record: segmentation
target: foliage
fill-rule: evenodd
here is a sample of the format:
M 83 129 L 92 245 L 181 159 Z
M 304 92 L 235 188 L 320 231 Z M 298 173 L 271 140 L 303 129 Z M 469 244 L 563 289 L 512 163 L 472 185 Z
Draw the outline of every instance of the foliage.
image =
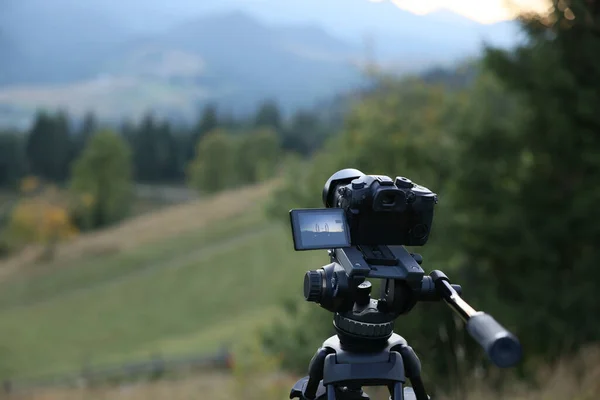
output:
M 240 184 L 245 185 L 263 181 L 277 175 L 280 157 L 280 147 L 278 135 L 271 129 L 263 128 L 235 135 L 222 129 L 207 134 L 198 144 L 196 157 L 190 165 L 188 171 L 188 177 L 190 185 L 198 190 L 210 193 L 233 187 Z
M 0 131 L 0 187 L 11 187 L 18 183 L 19 179 L 24 175 L 26 168 L 24 149 L 24 142 L 21 135 L 17 132 L 7 131 L 9 132 L 4 132 Z
M 291 208 L 316 208 L 323 207 L 321 196 L 324 184 L 331 174 L 337 170 L 348 166 L 342 163 L 338 157 L 331 154 L 337 154 L 336 143 L 332 142 L 331 144 L 318 153 L 310 160 L 305 160 L 296 154 L 288 155 L 285 160 L 283 170 L 283 176 L 284 180 L 266 207 L 270 216 L 289 225 L 289 217 L 288 213 Z
M 206 135 L 197 145 L 196 157 L 189 166 L 188 177 L 190 186 L 202 191 L 209 193 L 215 192 L 232 187 L 238 182 L 235 178 L 235 145 L 234 138 L 226 132 L 220 130 L 216 130 Z
M 291 382 L 281 374 L 280 361 L 279 357 L 273 356 L 265 352 L 259 341 L 254 338 L 239 347 L 235 353 L 235 357 L 233 361 L 233 372 L 235 397 L 251 400 L 278 400 L 284 398 L 289 395 Z
M 72 151 L 71 160 L 78 158 L 83 151 L 87 145 L 89 140 L 99 129 L 99 123 L 96 116 L 93 112 L 87 112 L 83 118 L 80 129 L 76 131 L 72 140 Z
M 131 163 L 131 155 L 127 144 L 115 133 L 108 130 L 97 132 L 92 138 L 78 160 L 74 162 L 72 173 L 71 187 L 74 192 L 83 196 L 83 201 L 91 205 L 80 217 L 84 228 L 93 228 L 103 226 L 117 222 L 127 215 L 132 200 Z
M 267 131 L 275 132 L 279 150 L 308 156 L 317 150 L 328 138 L 336 133 L 339 125 L 338 117 L 333 118 L 330 113 L 340 114 L 346 107 L 342 100 L 336 100 L 327 105 L 327 113 L 323 108 L 299 110 L 288 119 L 283 116 L 276 101 L 268 100 L 258 105 L 256 113 L 246 116 L 236 116 L 230 113 L 219 113 L 214 104 L 207 104 L 201 111 L 196 122 L 190 126 L 178 124 L 171 120 L 160 118 L 151 112 L 146 113 L 140 121 L 125 120 L 116 130 L 126 141 L 131 149 L 133 166 L 133 179 L 139 182 L 152 183 L 183 183 L 187 177 L 188 164 L 195 158 L 198 143 L 214 130 L 222 130 L 240 137 L 262 132 L 258 137 L 264 138 Z M 0 187 L 11 187 L 28 173 L 38 176 L 49 182 L 61 183 L 69 178 L 73 161 L 81 156 L 91 137 L 104 127 L 111 126 L 105 121 L 100 121 L 93 112 L 87 112 L 81 120 L 70 119 L 66 112 L 55 112 L 39 111 L 28 132 L 0 132 Z M 269 160 L 259 175 L 271 176 L 271 161 Z
M 130 146 L 134 149 L 133 156 L 134 169 L 136 179 L 141 182 L 167 182 L 180 178 L 180 153 L 177 140 L 173 134 L 170 125 L 165 121 L 159 121 L 151 114 L 147 114 L 143 119 L 139 127 L 129 136 Z
M 246 133 L 237 138 L 237 147 L 235 150 L 235 171 L 237 181 L 244 184 L 250 184 L 263 181 L 276 175 L 280 156 L 280 147 L 279 138 L 276 132 L 271 129 L 263 129 Z
M 336 132 L 329 127 L 325 127 L 317 115 L 313 112 L 302 110 L 298 110 L 292 117 L 288 127 L 282 130 L 282 144 L 284 149 L 298 153 L 304 156 L 310 155 L 317 151 L 330 135 Z
M 190 143 L 194 145 L 188 149 L 188 155 L 187 159 L 189 160 L 193 158 L 196 144 L 205 136 L 219 127 L 219 118 L 217 114 L 217 107 L 213 104 L 207 104 L 203 109 L 199 119 L 194 127 L 192 128 L 190 136 Z
M 64 181 L 68 177 L 71 152 L 71 141 L 68 117 L 65 113 L 60 112 L 55 115 L 51 115 L 41 111 L 37 116 L 29 134 L 26 146 L 26 153 L 30 169 L 30 173 L 50 181 Z
M 67 210 L 62 207 L 48 203 L 42 200 L 37 199 L 33 199 L 22 202 L 15 207 L 9 227 L 11 234 L 16 240 L 26 242 L 47 242 L 52 240 L 56 237 L 63 239 L 72 237 L 76 231 L 70 222 Z
M 356 168 L 367 174 L 374 173 L 387 174 L 393 177 L 403 175 L 433 189 L 438 193 L 442 192 L 449 177 L 455 143 L 451 134 L 452 118 L 460 104 L 461 97 L 445 93 L 438 87 L 409 79 L 398 81 L 383 80 L 371 93 L 366 94 L 360 103 L 354 107 L 347 117 L 343 134 L 330 138 L 310 162 L 305 163 L 299 158 L 290 158 L 286 166 L 284 183 L 270 208 L 271 214 L 287 217 L 288 208 L 323 207 L 321 195 L 325 182 L 337 170 L 345 168 Z
M 46 245 L 46 250 L 43 256 L 51 259 L 57 242 L 69 239 L 77 235 L 77 231 L 70 214 L 72 203 L 71 198 L 52 186 L 48 186 L 37 193 L 24 197 L 13 207 L 4 236 L 11 247 L 16 248 L 35 243 Z M 24 194 L 31 193 L 36 185 L 36 181 L 33 177 L 23 181 Z
M 273 130 L 276 132 L 281 132 L 283 125 L 282 117 L 280 111 L 276 102 L 272 101 L 266 101 L 259 107 L 254 118 L 254 126 L 257 128 L 268 128 Z
M 474 279 L 485 279 L 485 292 L 477 291 L 480 305 L 492 309 L 518 333 L 528 353 L 528 361 L 551 359 L 591 341 L 600 340 L 596 323 L 584 316 L 598 314 L 600 310 L 595 300 L 597 268 L 600 253 L 595 242 L 600 233 L 597 221 L 600 217 L 597 205 L 600 194 L 597 184 L 600 175 L 599 140 L 600 118 L 594 105 L 600 101 L 600 68 L 596 50 L 600 44 L 597 32 L 600 22 L 598 6 L 579 0 L 554 2 L 554 11 L 549 18 L 528 17 L 522 19 L 530 40 L 513 51 L 488 50 L 485 61 L 488 69 L 498 77 L 500 83 L 521 100 L 522 110 L 505 122 L 492 117 L 503 111 L 479 98 L 482 104 L 471 112 L 470 116 L 480 115 L 487 105 L 488 118 L 480 116 L 474 126 L 464 127 L 467 133 L 460 151 L 463 158 L 470 161 L 458 174 L 454 196 L 458 215 L 459 245 L 471 264 L 478 266 L 473 271 Z M 500 307 L 494 298 L 501 298 L 505 306 Z
M 309 362 L 324 340 L 335 334 L 332 322 L 333 315 L 313 304 L 299 303 L 296 297 L 290 297 L 284 301 L 283 306 L 284 316 L 276 321 L 267 329 L 262 332 L 262 342 L 269 354 L 277 354 L 281 356 L 281 366 L 287 370 L 302 374 L 307 372 Z M 314 323 L 306 323 L 310 320 Z
M 284 208 L 319 206 L 320 186 L 339 166 L 360 168 L 364 173 L 401 174 L 427 186 L 440 194 L 431 241 L 420 251 L 425 257 L 424 268 L 442 268 L 465 288 L 466 300 L 496 316 L 503 324 L 520 336 L 527 353 L 527 363 L 520 372 L 525 373 L 549 359 L 599 339 L 596 323 L 585 316 L 600 312 L 594 300 L 596 268 L 600 255 L 593 241 L 599 236 L 597 200 L 600 194 L 595 183 L 600 178 L 599 138 L 600 118 L 593 105 L 599 103 L 600 68 L 595 56 L 598 45 L 598 9 L 581 1 L 555 2 L 553 18 L 523 17 L 522 22 L 529 41 L 514 50 L 489 49 L 470 88 L 448 91 L 417 79 L 384 79 L 362 99 L 347 117 L 344 133 L 314 160 L 309 171 L 290 166 L 279 199 L 286 199 L 288 207 L 271 206 L 271 213 L 283 216 Z M 477 367 L 489 367 L 481 350 L 451 318 L 429 313 L 427 321 L 415 312 L 405 318 L 402 333 L 422 355 L 424 373 L 441 382 L 452 380 Z M 329 318 L 299 318 L 294 330 L 303 325 L 330 324 Z

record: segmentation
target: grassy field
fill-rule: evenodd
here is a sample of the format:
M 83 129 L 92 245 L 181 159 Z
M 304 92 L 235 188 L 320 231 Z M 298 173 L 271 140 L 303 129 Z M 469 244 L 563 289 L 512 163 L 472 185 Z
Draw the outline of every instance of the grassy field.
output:
M 16 400 L 117 400 L 121 399 L 136 400 L 163 400 L 167 399 L 182 400 L 200 399 L 213 400 L 283 400 L 288 398 L 290 390 L 296 379 L 278 376 L 260 379 L 250 382 L 238 380 L 230 374 L 214 372 L 198 378 L 174 381 L 164 381 L 153 383 L 144 383 L 131 385 L 124 387 L 96 389 L 92 390 L 80 389 L 70 389 L 46 390 L 29 394 L 15 396 L 10 398 Z
M 265 374 L 266 370 L 259 367 L 257 372 L 243 369 L 232 374 L 210 372 L 202 376 L 192 377 L 180 380 L 139 383 L 125 386 L 90 389 L 66 389 L 48 390 L 12 397 L 15 400 L 114 400 L 211 399 L 282 400 L 288 398 L 289 390 L 295 381 L 295 377 L 278 374 Z M 518 384 L 506 385 L 502 393 L 491 390 L 481 381 L 475 378 L 471 382 L 471 390 L 466 394 L 444 394 L 436 396 L 437 400 L 597 400 L 600 393 L 600 348 L 592 347 L 584 350 L 576 357 L 564 360 L 539 372 L 537 379 L 538 388 L 528 388 Z M 365 388 L 372 400 L 388 400 L 387 391 L 380 388 Z M 263 365 L 259 360 L 256 365 Z
M 34 264 L 27 257 L 28 251 L 0 263 L 0 320 L 0 376 L 20 378 L 79 370 L 84 362 L 99 364 L 143 359 L 155 353 L 172 356 L 213 351 L 227 344 L 242 345 L 253 340 L 255 331 L 281 317 L 279 305 L 285 297 L 301 297 L 303 272 L 328 262 L 324 252 L 294 252 L 288 227 L 271 222 L 263 214 L 264 205 L 275 185 L 271 184 L 245 188 L 139 216 L 113 228 L 80 237 L 61 246 L 52 264 Z M 264 367 L 260 358 L 245 360 L 245 368 L 228 373 L 214 371 L 178 380 L 138 383 L 109 388 L 40 390 L 11 397 L 19 400 L 124 399 L 229 399 L 236 398 L 271 400 L 286 398 L 295 379 Z M 510 394 L 493 393 L 474 379 L 472 392 L 467 396 L 447 396 L 440 399 L 495 400 L 506 399 L 529 400 L 596 399 L 600 390 L 600 349 L 587 349 L 576 360 L 567 360 L 541 372 L 538 381 L 543 389 L 529 391 L 516 385 L 505 388 Z M 387 398 L 384 391 L 368 390 L 374 400 Z
M 3 263 L 0 268 L 20 266 L 5 274 L 0 286 L 0 367 L 15 377 L 79 369 L 84 361 L 97 363 L 127 360 L 158 352 L 171 355 L 212 351 L 224 344 L 231 343 L 278 318 L 280 301 L 287 296 L 301 297 L 303 273 L 308 269 L 328 262 L 324 252 L 294 253 L 288 227 L 268 221 L 263 214 L 263 206 L 274 185 L 266 185 L 229 193 L 139 217 L 120 226 L 80 238 L 63 246 L 54 264 L 32 265 L 21 256 Z M 94 249 L 116 246 L 112 251 L 94 254 Z

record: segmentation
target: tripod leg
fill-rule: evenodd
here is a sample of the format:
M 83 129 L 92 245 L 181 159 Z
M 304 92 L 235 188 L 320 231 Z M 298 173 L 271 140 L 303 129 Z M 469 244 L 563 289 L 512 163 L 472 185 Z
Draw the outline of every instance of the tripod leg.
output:
M 308 381 L 304 390 L 303 396 L 307 399 L 311 400 L 315 399 L 320 382 L 323 378 L 324 365 L 325 359 L 328 355 L 334 352 L 332 348 L 323 347 L 318 350 L 313 357 L 309 365 L 309 377 Z M 330 395 L 328 392 L 328 400 Z M 335 394 L 333 398 L 335 400 Z
M 403 384 L 400 382 L 398 382 L 393 385 L 393 390 L 391 394 L 391 399 L 394 400 L 404 400 L 404 395 Z
M 426 392 L 421 376 L 421 368 L 420 361 L 412 348 L 406 345 L 400 345 L 393 348 L 390 350 L 399 352 L 404 362 L 406 377 L 410 379 L 417 400 L 429 400 L 429 397 Z
M 327 400 L 336 400 L 335 389 L 334 385 L 327 385 Z

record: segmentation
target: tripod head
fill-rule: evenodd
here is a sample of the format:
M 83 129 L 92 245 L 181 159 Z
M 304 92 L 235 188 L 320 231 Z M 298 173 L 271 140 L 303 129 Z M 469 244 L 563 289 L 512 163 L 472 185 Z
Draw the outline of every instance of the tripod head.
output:
M 467 325 L 468 331 L 484 349 L 493 363 L 500 367 L 510 367 L 519 362 L 521 357 L 521 347 L 516 337 L 502 327 L 487 314 L 476 311 L 461 298 L 462 290 L 460 285 L 451 284 L 447 276 L 439 269 L 426 276 L 420 265 L 424 259 L 418 254 L 410 253 L 402 246 L 358 246 L 329 251 L 331 263 L 318 270 L 308 271 L 304 279 L 304 296 L 307 301 L 316 302 L 323 308 L 334 313 L 334 325 L 342 347 L 346 350 L 362 352 L 377 351 L 385 347 L 394 330 L 394 322 L 397 317 L 407 313 L 420 301 L 445 301 Z M 372 285 L 366 278 L 384 279 L 379 299 L 371 298 Z
M 428 398 L 420 377 L 420 363 L 416 355 L 403 338 L 394 333 L 394 322 L 397 317 L 410 312 L 418 301 L 444 301 L 466 324 L 467 331 L 482 347 L 495 365 L 502 368 L 511 367 L 520 362 L 522 351 L 518 339 L 487 314 L 475 310 L 460 297 L 462 290 L 461 286 L 452 284 L 443 272 L 436 270 L 426 275 L 420 265 L 424 259 L 418 254 L 408 252 L 404 246 L 422 246 L 427 242 L 433 219 L 433 209 L 438 197 L 434 193 L 404 177 L 398 177 L 394 180 L 381 175 L 366 176 L 353 168 L 336 172 L 328 181 L 323 192 L 324 209 L 307 209 L 291 210 L 290 215 L 295 250 L 327 249 L 331 263 L 317 270 L 307 271 L 304 280 L 304 297 L 332 313 L 336 335 L 326 340 L 310 362 L 309 376 L 297 382 L 289 396 L 306 400 L 321 399 L 336 400 L 336 395 L 343 399 L 368 399 L 361 386 L 387 385 L 393 400 L 413 399 L 424 400 Z M 368 279 L 383 279 L 379 298 L 371 298 L 372 285 Z M 414 392 L 403 388 L 406 378 L 410 379 Z

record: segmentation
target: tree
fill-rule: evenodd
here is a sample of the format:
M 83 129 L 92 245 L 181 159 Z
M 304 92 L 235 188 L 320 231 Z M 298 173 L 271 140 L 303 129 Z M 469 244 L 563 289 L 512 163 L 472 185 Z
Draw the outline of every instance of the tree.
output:
M 217 113 L 217 109 L 216 105 L 212 104 L 207 104 L 204 108 L 201 116 L 195 127 L 192 129 L 191 136 L 191 141 L 194 145 L 188 150 L 188 159 L 192 159 L 194 156 L 195 147 L 204 136 L 210 132 L 216 129 L 219 125 L 219 119 Z
M 196 132 L 200 135 L 205 134 L 217 128 L 219 122 L 218 118 L 216 105 L 212 104 L 208 104 L 204 109 L 201 117 L 196 128 Z
M 53 181 L 62 181 L 67 179 L 68 175 L 71 150 L 71 139 L 69 131 L 69 124 L 67 114 L 61 111 L 55 115 L 50 115 L 44 112 L 40 112 L 37 116 L 28 137 L 26 145 L 26 153 L 29 164 L 30 172 L 43 178 Z
M 128 119 L 126 119 L 121 122 L 119 129 L 119 134 L 125 139 L 131 148 L 135 147 L 134 146 L 134 142 L 136 135 L 136 128 L 135 123 Z
M 18 182 L 21 179 L 25 172 L 26 166 L 22 134 L 15 132 L 0 132 L 0 187 L 5 186 L 12 186 Z
M 255 115 L 254 120 L 254 127 L 259 128 L 269 128 L 273 130 L 278 133 L 281 132 L 282 124 L 282 117 L 276 102 L 271 100 L 272 101 L 266 101 L 262 103 Z
M 238 181 L 249 184 L 261 181 L 274 176 L 277 170 L 280 152 L 279 136 L 271 129 L 260 129 L 260 130 L 248 132 L 238 138 L 235 158 L 236 162 L 236 173 Z
M 173 181 L 180 180 L 182 177 L 180 169 L 181 161 L 181 155 L 179 149 L 178 139 L 176 138 L 172 128 L 168 121 L 164 121 L 160 124 L 159 129 L 158 140 L 161 146 L 164 146 L 164 150 L 160 153 L 161 155 L 160 161 L 162 166 L 161 173 L 161 177 L 163 181 Z
M 132 143 L 135 177 L 137 181 L 150 181 L 157 180 L 159 173 L 158 171 L 160 167 L 156 164 L 158 145 L 155 140 L 156 132 L 158 129 L 158 123 L 152 113 L 146 113 L 141 122 L 135 131 Z
M 322 146 L 327 136 L 317 115 L 311 111 L 301 110 L 293 115 L 288 127 L 283 134 L 283 148 L 289 151 L 293 151 L 305 156 L 311 155 L 315 151 Z
M 97 118 L 93 112 L 87 112 L 84 117 L 82 123 L 80 130 L 77 132 L 76 145 L 77 153 L 76 151 L 76 159 L 85 147 L 88 141 L 92 136 L 99 128 Z
M 217 130 L 210 133 L 200 140 L 196 148 L 196 157 L 190 164 L 188 168 L 188 179 L 190 186 L 202 191 L 209 193 L 216 192 L 233 186 L 238 183 L 235 172 L 235 140 L 226 132 L 221 130 Z
M 195 144 L 190 141 L 189 132 L 183 128 L 174 128 L 172 139 L 173 151 L 175 155 L 174 165 L 175 169 L 174 176 L 174 180 L 178 182 L 184 182 L 187 178 L 186 172 L 188 164 L 188 159 L 187 159 L 190 148 L 195 149 Z
M 218 126 L 229 131 L 239 131 L 245 127 L 246 123 L 243 119 L 236 118 L 236 116 L 230 111 L 228 112 L 221 112 L 221 114 L 218 122 Z
M 87 112 L 84 116 L 80 128 L 73 132 L 72 131 L 71 146 L 69 157 L 69 164 L 73 162 L 73 160 L 77 159 L 84 149 L 86 147 L 87 143 L 94 133 L 99 129 L 98 124 L 97 118 L 93 112 Z
M 171 127 L 167 121 L 157 121 L 153 114 L 147 113 L 144 117 L 139 127 L 135 131 L 131 137 L 130 142 L 133 148 L 133 153 L 136 179 L 140 181 L 151 182 L 162 182 L 173 179 L 177 173 L 178 165 L 178 149 L 171 131 Z
M 96 228 L 117 222 L 127 215 L 132 201 L 132 167 L 130 150 L 124 140 L 115 133 L 109 130 L 103 130 L 94 135 L 82 154 L 75 162 L 72 169 L 71 187 L 75 193 L 90 196 L 92 203 L 91 210 L 83 218 L 84 226 L 88 228 Z
M 595 301 L 599 271 L 600 250 L 596 242 L 600 234 L 598 201 L 600 193 L 597 183 L 600 179 L 600 116 L 595 105 L 600 104 L 600 54 L 596 51 L 600 46 L 600 8 L 595 1 L 553 1 L 553 12 L 547 17 L 528 15 L 521 19 L 528 41 L 512 51 L 488 49 L 485 60 L 487 67 L 514 99 L 520 111 L 503 121 L 496 117 L 503 106 L 489 100 L 487 104 L 473 104 L 472 125 L 465 127 L 459 157 L 464 160 L 463 168 L 455 171 L 456 185 L 451 196 L 455 204 L 457 244 L 465 254 L 465 269 L 470 268 L 469 279 L 482 280 L 481 290 L 473 292 L 482 308 L 487 307 L 518 334 L 528 355 L 531 367 L 538 360 L 546 361 L 600 338 L 596 323 L 586 316 L 600 314 L 600 305 Z

